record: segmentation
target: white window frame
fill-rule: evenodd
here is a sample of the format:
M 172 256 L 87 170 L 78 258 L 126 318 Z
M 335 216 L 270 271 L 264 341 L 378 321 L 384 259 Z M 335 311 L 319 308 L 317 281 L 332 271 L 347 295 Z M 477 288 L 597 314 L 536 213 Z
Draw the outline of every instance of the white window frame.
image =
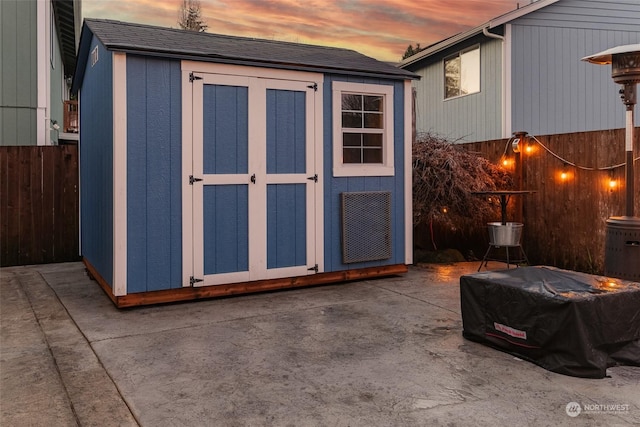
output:
M 481 92 L 481 54 L 480 45 L 478 44 L 459 51 L 457 53 L 447 57 L 443 59 L 442 63 L 443 77 L 443 96 L 445 101 L 471 95 L 476 94 Z M 463 54 L 470 52 L 475 50 L 479 51 L 478 52 L 478 66 L 477 70 L 478 86 L 478 90 L 476 91 L 463 94 L 459 93 L 453 96 L 447 97 L 446 65 L 447 61 L 457 58 L 461 58 Z M 462 66 L 461 62 L 460 69 L 460 73 L 463 74 Z M 458 88 L 460 92 L 461 88 Z M 460 80 L 462 77 L 460 75 Z
M 394 112 L 393 105 L 394 87 L 390 85 L 381 85 L 344 82 L 332 82 L 333 133 L 333 176 L 337 177 L 360 176 L 395 176 L 394 161 Z M 383 141 L 383 163 L 343 163 L 343 138 L 342 117 L 342 93 L 352 93 L 366 95 L 383 96 L 383 112 L 384 116 Z
M 99 47 L 97 44 L 91 51 L 91 67 L 94 67 L 95 65 L 99 60 Z

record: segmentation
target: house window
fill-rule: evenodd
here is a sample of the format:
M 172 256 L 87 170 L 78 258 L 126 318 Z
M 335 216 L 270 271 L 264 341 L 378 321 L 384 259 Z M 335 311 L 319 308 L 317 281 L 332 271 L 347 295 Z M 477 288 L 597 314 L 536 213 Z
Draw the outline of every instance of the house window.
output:
M 453 56 L 445 59 L 444 63 L 445 85 L 445 99 L 476 93 L 480 91 L 480 48 L 477 46 L 465 51 L 460 52 Z
M 394 174 L 393 161 L 393 87 L 386 85 L 376 85 L 342 82 L 334 82 L 332 87 L 333 93 L 334 145 L 333 143 L 334 176 L 389 176 Z

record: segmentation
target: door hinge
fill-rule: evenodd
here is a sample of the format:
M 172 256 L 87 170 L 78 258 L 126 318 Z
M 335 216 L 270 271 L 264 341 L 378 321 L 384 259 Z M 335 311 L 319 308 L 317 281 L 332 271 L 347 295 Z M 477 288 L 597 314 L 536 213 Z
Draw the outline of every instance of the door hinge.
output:
M 200 178 L 196 178 L 192 175 L 190 175 L 189 178 L 189 184 L 192 185 L 196 182 L 202 181 L 204 180 Z
M 203 279 L 197 279 L 193 277 L 195 276 L 190 276 L 190 285 L 192 286 L 196 283 L 203 282 Z
M 314 90 L 315 91 L 319 90 L 318 89 L 318 87 L 317 83 L 313 83 L 312 85 L 308 85 L 307 87 Z
M 198 80 L 202 80 L 203 78 L 199 76 L 196 76 L 192 71 L 189 76 L 189 79 L 190 83 L 193 83 L 193 81 Z
M 307 271 L 315 271 L 313 272 L 318 273 L 319 267 L 318 269 L 318 264 L 316 264 L 312 267 L 307 269 L 309 270 Z
M 313 175 L 315 176 L 308 177 L 307 180 L 310 180 L 315 182 L 316 184 L 318 181 L 318 175 L 316 174 Z

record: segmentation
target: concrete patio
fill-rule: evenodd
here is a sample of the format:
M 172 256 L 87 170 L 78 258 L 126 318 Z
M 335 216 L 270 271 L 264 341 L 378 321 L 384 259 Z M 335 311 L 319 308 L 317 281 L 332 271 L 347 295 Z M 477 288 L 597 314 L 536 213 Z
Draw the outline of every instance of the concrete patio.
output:
M 478 263 L 412 267 L 405 276 L 221 299 L 123 310 L 117 310 L 96 283 L 88 278 L 81 263 L 66 263 L 1 269 L 0 426 L 130 426 L 477 426 L 640 425 L 640 367 L 610 367 L 607 379 L 584 379 L 560 375 L 462 337 L 459 297 L 459 276 L 476 271 Z M 575 417 L 567 415 L 567 404 L 577 402 L 583 411 Z M 504 268 L 504 264 L 489 264 L 490 269 Z

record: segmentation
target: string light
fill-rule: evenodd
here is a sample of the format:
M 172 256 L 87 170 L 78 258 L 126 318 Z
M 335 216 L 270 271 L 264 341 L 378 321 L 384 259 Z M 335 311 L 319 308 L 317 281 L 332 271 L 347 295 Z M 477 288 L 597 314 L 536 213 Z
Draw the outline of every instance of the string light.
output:
M 565 181 L 568 179 L 569 175 L 566 169 L 566 165 L 567 164 L 563 165 L 563 168 L 560 174 L 560 177 L 561 181 Z
M 607 171 L 611 172 L 608 184 L 610 191 L 616 190 L 619 185 L 619 180 L 614 178 L 612 172 L 616 169 L 620 168 L 625 166 L 627 162 L 603 167 L 589 167 L 578 165 L 558 155 L 547 147 L 533 135 L 528 135 L 524 138 L 520 139 L 512 137 L 507 140 L 501 162 L 502 166 L 507 168 L 513 166 L 513 161 L 507 155 L 509 147 L 512 147 L 514 152 L 523 152 L 527 154 L 534 154 L 537 150 L 534 143 L 530 143 L 530 138 L 542 148 L 554 157 L 563 162 L 563 167 L 561 172 L 557 176 L 563 182 L 570 179 L 572 175 L 567 169 L 568 166 L 583 170 L 592 171 Z M 634 162 L 640 160 L 640 156 L 633 159 Z
M 534 136 L 530 135 L 537 143 L 539 145 L 550 154 L 559 160 L 563 163 L 565 167 L 568 165 L 572 166 L 578 169 L 592 171 L 609 171 L 615 169 L 620 168 L 626 165 L 626 163 L 622 163 L 614 165 L 603 167 L 587 167 L 576 164 L 560 156 L 552 151 L 541 142 Z M 636 161 L 640 160 L 640 157 L 638 157 L 633 160 Z
M 618 181 L 615 177 L 612 169 L 610 172 L 609 170 L 609 176 L 608 187 L 611 192 L 613 192 L 618 186 Z
M 510 169 L 514 167 L 515 163 L 514 159 L 508 155 L 509 147 L 516 153 L 523 153 L 527 155 L 533 154 L 537 152 L 536 144 L 563 163 L 562 171 L 556 172 L 556 179 L 560 182 L 569 182 L 573 177 L 572 172 L 568 170 L 568 166 L 587 171 L 608 171 L 610 176 L 608 180 L 603 183 L 610 192 L 618 191 L 620 182 L 614 175 L 614 171 L 625 166 L 627 162 L 603 167 L 587 167 L 576 164 L 562 157 L 551 150 L 533 135 L 527 135 L 524 132 L 525 136 L 520 138 L 521 134 L 508 139 L 505 145 L 503 154 L 499 163 L 505 168 Z M 640 160 L 640 156 L 633 159 L 634 162 Z M 443 208 L 443 213 L 447 213 L 446 208 Z

